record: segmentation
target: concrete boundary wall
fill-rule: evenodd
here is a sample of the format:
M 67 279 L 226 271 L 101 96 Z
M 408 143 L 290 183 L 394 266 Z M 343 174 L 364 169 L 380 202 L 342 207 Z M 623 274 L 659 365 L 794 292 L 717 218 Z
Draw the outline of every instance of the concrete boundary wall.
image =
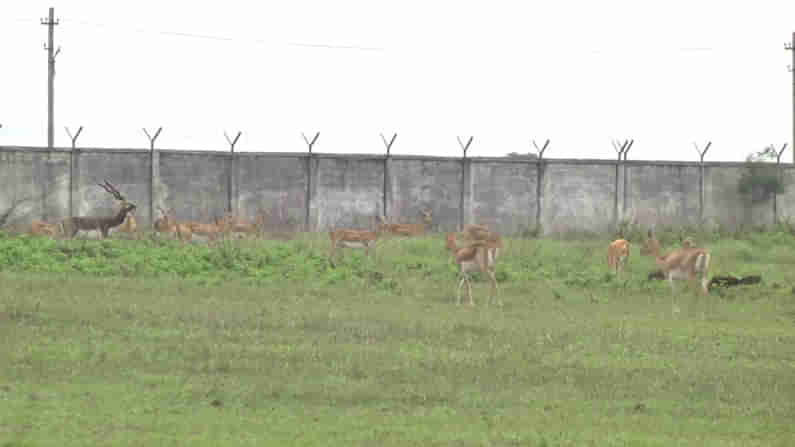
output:
M 86 148 L 76 149 L 0 146 L 0 214 L 19 201 L 9 223 L 26 223 L 35 218 L 54 221 L 71 215 L 112 214 L 114 204 L 109 195 L 95 184 L 106 178 L 138 205 L 138 222 L 143 228 L 160 215 L 159 208 L 173 208 L 178 219 L 208 220 L 230 208 L 237 214 L 253 217 L 263 212 L 269 225 L 326 230 L 330 228 L 369 228 L 379 213 L 399 222 L 419 222 L 422 209 L 432 209 L 435 231 L 453 231 L 463 223 L 483 223 L 505 234 L 514 234 L 540 226 L 545 234 L 573 231 L 608 231 L 621 221 L 631 220 L 643 225 L 697 225 L 703 220 L 731 228 L 741 225 L 767 225 L 795 214 L 795 190 L 788 190 L 774 199 L 751 204 L 736 188 L 747 164 L 737 162 L 625 161 L 616 169 L 617 160 L 583 159 L 522 159 L 495 157 L 449 157 L 367 154 L 287 153 L 122 149 Z M 780 164 L 782 178 L 795 182 L 793 164 Z

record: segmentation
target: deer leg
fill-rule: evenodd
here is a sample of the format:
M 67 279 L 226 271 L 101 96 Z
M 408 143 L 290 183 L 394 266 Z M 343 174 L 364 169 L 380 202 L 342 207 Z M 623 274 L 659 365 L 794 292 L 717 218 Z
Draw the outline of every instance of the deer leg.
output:
M 460 279 L 458 284 L 457 293 L 457 305 L 461 305 L 461 289 L 466 279 L 466 277 L 462 274 L 459 275 Z
M 490 271 L 489 274 L 493 288 L 494 298 L 495 302 L 498 306 L 502 306 L 502 302 L 499 298 L 499 290 L 496 278 L 496 271 Z M 491 298 L 490 296 L 489 303 L 491 303 Z

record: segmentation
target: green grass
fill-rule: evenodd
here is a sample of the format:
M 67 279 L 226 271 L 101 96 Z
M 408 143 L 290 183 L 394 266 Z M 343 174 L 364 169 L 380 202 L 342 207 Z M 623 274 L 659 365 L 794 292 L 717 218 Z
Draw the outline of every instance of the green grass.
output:
M 790 446 L 795 444 L 795 242 L 789 233 L 779 232 L 706 242 L 713 254 L 712 274 L 762 274 L 761 285 L 718 290 L 703 298 L 692 285 L 673 299 L 667 282 L 645 280 L 654 263 L 638 254 L 639 241 L 634 241 L 626 277 L 619 281 L 606 272 L 606 241 L 509 240 L 498 270 L 503 308 L 484 306 L 489 284 L 480 277 L 473 286 L 477 307 L 455 306 L 455 271 L 439 235 L 385 243 L 369 259 L 350 249 L 334 270 L 325 260 L 328 244 L 323 235 L 286 242 L 267 241 L 231 243 L 215 248 L 148 241 L 54 241 L 36 238 L 0 238 L 0 446 L 143 445 L 399 445 Z

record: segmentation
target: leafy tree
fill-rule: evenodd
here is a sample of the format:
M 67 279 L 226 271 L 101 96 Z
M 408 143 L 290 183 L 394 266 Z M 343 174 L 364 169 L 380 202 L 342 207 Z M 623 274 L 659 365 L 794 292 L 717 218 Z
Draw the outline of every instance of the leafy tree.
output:
M 779 174 L 778 166 L 775 163 L 777 156 L 776 149 L 772 146 L 767 146 L 761 151 L 750 154 L 746 157 L 746 169 L 741 176 L 738 185 L 738 189 L 739 193 L 747 197 L 753 202 L 760 202 L 768 200 L 775 194 L 780 194 L 784 192 L 786 188 L 783 180 Z

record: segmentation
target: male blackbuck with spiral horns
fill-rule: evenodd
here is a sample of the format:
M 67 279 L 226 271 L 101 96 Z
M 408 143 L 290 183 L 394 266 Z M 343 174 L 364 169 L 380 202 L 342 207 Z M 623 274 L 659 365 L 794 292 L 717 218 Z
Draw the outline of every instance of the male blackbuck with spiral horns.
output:
M 111 184 L 106 179 L 104 184 L 98 184 L 117 200 L 121 202 L 121 209 L 115 215 L 109 216 L 75 216 L 64 219 L 60 224 L 63 226 L 64 234 L 68 233 L 70 237 L 74 238 L 79 231 L 98 231 L 103 239 L 108 236 L 110 229 L 120 226 L 124 221 L 128 213 L 136 209 L 136 205 L 127 201 L 123 195 Z
M 661 255 L 660 244 L 653 236 L 650 230 L 647 245 L 647 252 L 654 257 L 657 265 L 661 270 L 664 276 L 670 282 L 673 293 L 677 292 L 674 284 L 674 280 L 693 280 L 701 277 L 700 282 L 702 294 L 707 295 L 709 282 L 708 274 L 711 258 L 711 254 L 706 249 L 700 248 L 696 248 L 692 239 L 688 238 L 683 242 L 682 248 L 674 250 L 666 255 Z

